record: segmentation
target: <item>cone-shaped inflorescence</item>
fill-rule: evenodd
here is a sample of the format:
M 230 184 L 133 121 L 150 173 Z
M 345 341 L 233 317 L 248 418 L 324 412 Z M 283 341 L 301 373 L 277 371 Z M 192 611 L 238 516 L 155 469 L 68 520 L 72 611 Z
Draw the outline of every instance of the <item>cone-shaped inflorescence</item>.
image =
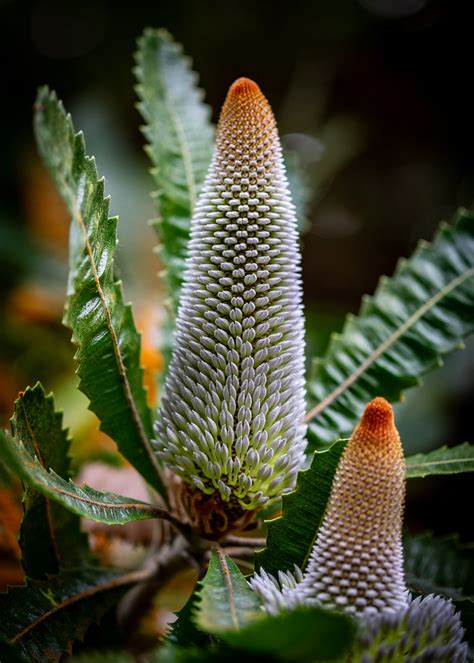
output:
M 188 484 L 190 492 L 206 500 L 227 504 L 227 512 L 253 510 L 272 498 L 292 489 L 303 459 L 304 447 L 304 349 L 300 262 L 295 214 L 290 198 L 275 120 L 271 108 L 257 85 L 242 77 L 231 86 L 221 112 L 214 155 L 192 222 L 186 273 L 177 320 L 173 355 L 156 426 L 158 453 L 162 460 Z
M 364 617 L 360 626 L 353 660 L 362 663 L 392 663 L 396 661 L 409 661 L 413 663 L 435 662 L 440 663 L 464 663 L 467 659 L 467 643 L 463 641 L 464 632 L 459 615 L 451 601 L 438 596 L 430 595 L 423 598 L 416 598 L 409 605 L 394 612 L 384 612 Z
M 281 586 L 282 594 L 278 595 L 278 582 L 267 575 L 254 578 L 253 585 L 274 612 L 279 604 L 313 603 L 339 607 L 349 612 L 359 614 L 398 609 L 407 605 L 408 596 L 404 581 L 401 535 L 405 489 L 405 470 L 403 454 L 399 436 L 394 424 L 392 407 L 382 398 L 376 398 L 367 405 L 361 420 L 353 432 L 337 469 L 326 511 L 302 581 L 291 590 L 287 581 Z

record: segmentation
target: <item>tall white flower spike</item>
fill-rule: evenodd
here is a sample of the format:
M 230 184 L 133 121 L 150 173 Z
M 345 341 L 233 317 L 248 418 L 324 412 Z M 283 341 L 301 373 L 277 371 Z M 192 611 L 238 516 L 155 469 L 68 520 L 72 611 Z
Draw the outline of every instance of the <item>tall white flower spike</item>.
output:
M 294 207 L 291 201 L 276 124 L 271 108 L 256 83 L 241 77 L 231 86 L 221 112 L 214 155 L 192 221 L 186 273 L 177 320 L 173 354 L 156 425 L 156 448 L 161 459 L 186 482 L 192 503 L 200 502 L 201 522 L 197 525 L 209 535 L 217 527 L 221 532 L 270 500 L 292 489 L 304 458 L 304 331 L 298 238 Z M 227 522 L 211 522 L 215 513 Z
M 408 596 L 404 580 L 401 536 L 405 490 L 405 464 L 400 439 L 394 424 L 392 407 L 382 398 L 376 398 L 368 404 L 346 447 L 336 472 L 326 511 L 302 581 L 291 591 L 284 591 L 286 604 L 313 603 L 342 608 L 351 613 L 361 614 L 386 610 L 395 610 L 407 604 Z M 269 582 L 258 576 L 253 581 L 254 588 L 262 595 L 262 584 Z

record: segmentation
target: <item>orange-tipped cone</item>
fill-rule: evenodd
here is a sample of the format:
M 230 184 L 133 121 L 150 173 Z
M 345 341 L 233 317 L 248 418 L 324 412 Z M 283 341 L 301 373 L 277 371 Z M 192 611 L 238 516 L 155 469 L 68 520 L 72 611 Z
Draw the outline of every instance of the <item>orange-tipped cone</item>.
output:
M 340 606 L 350 612 L 360 613 L 399 608 L 407 603 L 407 594 L 404 581 L 401 536 L 405 490 L 405 465 L 399 435 L 395 427 L 392 408 L 384 398 L 375 398 L 367 406 L 351 437 L 338 467 L 324 518 L 300 590 L 320 603 Z

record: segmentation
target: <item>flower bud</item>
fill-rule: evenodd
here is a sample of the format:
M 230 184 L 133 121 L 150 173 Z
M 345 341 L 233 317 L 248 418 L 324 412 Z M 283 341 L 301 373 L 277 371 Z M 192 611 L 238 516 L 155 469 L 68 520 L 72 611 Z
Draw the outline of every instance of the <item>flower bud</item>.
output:
M 270 499 L 292 489 L 304 457 L 304 349 L 300 257 L 294 208 L 291 202 L 275 120 L 267 100 L 253 81 L 241 77 L 232 85 L 223 106 L 218 126 L 215 151 L 192 221 L 186 272 L 177 319 L 173 354 L 156 425 L 157 448 L 159 457 L 195 491 L 221 503 L 230 503 L 237 513 L 257 509 Z
M 451 601 L 438 596 L 430 595 L 423 598 L 419 597 L 413 600 L 409 605 L 394 612 L 385 612 L 369 615 L 363 618 L 357 639 L 355 660 L 365 663 L 388 663 L 399 660 L 405 660 L 420 663 L 431 661 L 439 663 L 464 663 L 467 659 L 467 643 L 463 641 L 464 632 L 459 615 Z
M 281 588 L 287 605 L 301 603 L 326 605 L 330 607 L 339 607 L 351 613 L 359 614 L 398 609 L 407 605 L 408 596 L 404 580 L 401 536 L 405 489 L 405 464 L 399 436 L 394 424 L 392 407 L 382 398 L 376 398 L 368 404 L 362 418 L 352 434 L 336 471 L 325 514 L 302 581 L 292 590 Z M 253 580 L 253 587 L 262 595 L 262 577 Z

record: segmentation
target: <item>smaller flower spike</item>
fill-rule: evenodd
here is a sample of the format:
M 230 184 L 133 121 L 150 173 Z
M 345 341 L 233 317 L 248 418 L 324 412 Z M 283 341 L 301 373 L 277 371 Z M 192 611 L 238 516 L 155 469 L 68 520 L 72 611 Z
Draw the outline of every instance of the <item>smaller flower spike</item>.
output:
M 459 615 L 451 601 L 439 596 L 430 595 L 423 598 L 419 597 L 413 600 L 409 605 L 394 612 L 374 614 L 363 618 L 360 626 L 353 660 L 362 663 L 389 663 L 404 660 L 414 663 L 464 663 L 467 659 L 467 643 L 463 641 L 464 632 Z
M 367 406 L 347 445 L 337 469 L 325 514 L 302 581 L 291 592 L 283 586 L 284 602 L 289 606 L 297 603 L 318 604 L 340 607 L 349 612 L 359 614 L 399 609 L 407 604 L 408 596 L 404 581 L 401 535 L 405 490 L 405 464 L 399 436 L 394 424 L 392 407 L 384 398 L 375 398 Z M 252 582 L 253 588 L 263 596 L 262 590 L 269 580 L 257 576 Z M 275 596 L 275 589 L 271 588 L 270 596 Z M 270 608 L 274 611 L 276 604 L 274 600 Z
M 188 503 L 205 515 L 197 525 L 211 535 L 213 513 L 219 513 L 220 531 L 231 525 L 221 519 L 238 521 L 269 500 L 291 490 L 304 459 L 304 351 L 300 256 L 294 207 L 291 202 L 275 120 L 270 105 L 255 82 L 241 77 L 231 85 L 220 116 L 214 154 L 192 221 L 186 272 L 177 321 L 173 354 L 156 426 L 158 456 L 186 482 Z

